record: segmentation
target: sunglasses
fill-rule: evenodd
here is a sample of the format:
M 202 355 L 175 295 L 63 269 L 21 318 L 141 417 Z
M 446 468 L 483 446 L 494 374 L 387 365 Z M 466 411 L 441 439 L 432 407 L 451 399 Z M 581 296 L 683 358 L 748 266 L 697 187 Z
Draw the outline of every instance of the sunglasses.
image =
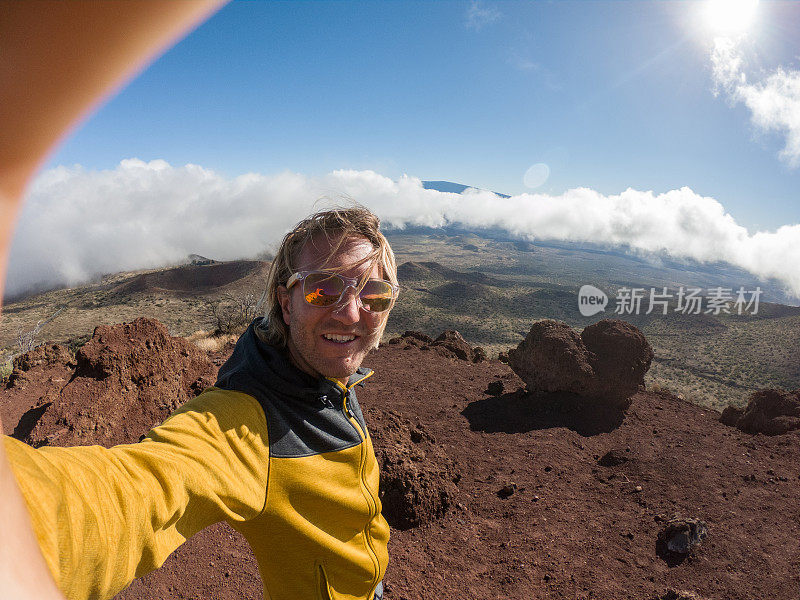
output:
M 329 307 L 339 305 L 342 301 L 348 289 L 352 288 L 356 296 L 359 307 L 371 313 L 381 313 L 391 309 L 400 287 L 387 281 L 379 279 L 372 279 L 362 280 L 345 277 L 336 273 L 325 271 L 299 271 L 290 276 L 286 284 L 287 290 L 297 283 L 302 282 L 303 297 L 308 304 L 319 307 Z

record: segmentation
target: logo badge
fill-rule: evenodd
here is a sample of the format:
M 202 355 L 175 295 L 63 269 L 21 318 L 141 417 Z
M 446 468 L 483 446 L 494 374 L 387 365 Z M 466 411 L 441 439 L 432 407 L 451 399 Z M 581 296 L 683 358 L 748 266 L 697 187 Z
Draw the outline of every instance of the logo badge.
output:
M 579 289 L 578 300 L 578 307 L 582 316 L 589 317 L 605 310 L 608 302 L 608 297 L 603 291 L 592 285 L 584 285 Z

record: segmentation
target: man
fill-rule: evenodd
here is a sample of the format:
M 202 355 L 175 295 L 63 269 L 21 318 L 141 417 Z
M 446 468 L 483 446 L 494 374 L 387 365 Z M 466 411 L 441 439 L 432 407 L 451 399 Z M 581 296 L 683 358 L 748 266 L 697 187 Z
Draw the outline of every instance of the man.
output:
M 381 598 L 389 532 L 378 497 L 378 465 L 353 387 L 372 375 L 360 362 L 377 345 L 398 292 L 395 261 L 375 215 L 361 207 L 318 213 L 300 222 L 285 238 L 268 274 L 266 318 L 256 320 L 241 337 L 230 359 L 221 367 L 217 384 L 186 404 L 138 443 L 110 448 L 32 448 L 6 437 L 6 451 L 29 509 L 40 547 L 60 589 L 69 598 L 110 598 L 137 577 L 161 565 L 168 555 L 192 534 L 222 519 L 246 536 L 258 561 L 266 599 Z
M 341 494 L 342 519 L 325 523 L 319 499 L 301 492 L 310 487 L 300 478 L 264 489 L 271 467 L 284 461 L 270 455 L 272 442 L 291 434 L 267 423 L 263 399 L 235 390 L 248 382 L 247 372 L 226 364 L 226 389 L 209 390 L 154 431 L 145 443 L 108 450 L 89 448 L 32 450 L 6 438 L 0 445 L 0 598 L 62 599 L 50 573 L 70 598 L 107 596 L 131 579 L 160 564 L 171 548 L 208 523 L 221 518 L 249 529 L 263 567 L 270 550 L 279 561 L 282 542 L 306 561 L 285 569 L 285 589 L 269 589 L 274 597 L 368 597 L 385 570 L 385 523 L 379 516 L 379 505 L 370 501 L 377 488 L 371 446 L 352 390 L 342 390 L 348 370 L 358 366 L 371 340 L 386 323 L 372 317 L 386 300 L 358 285 L 344 287 L 339 300 L 327 306 L 332 288 L 320 287 L 303 301 L 304 284 L 315 279 L 307 277 L 281 281 L 279 316 L 287 316 L 287 346 L 277 346 L 268 363 L 291 382 L 320 381 L 328 366 L 342 367 L 332 375 L 353 432 L 363 433 L 363 440 L 332 454 L 287 458 L 287 463 L 322 465 L 330 457 L 331 471 L 317 468 L 335 487 L 318 486 L 324 501 L 331 494 Z M 220 6 L 222 0 L 198 0 L 191 3 L 149 2 L 21 3 L 0 1 L 0 51 L 10 68 L 0 71 L 0 291 L 5 270 L 12 225 L 28 183 L 50 149 L 73 123 L 183 33 Z M 350 276 L 362 275 L 359 265 L 342 263 L 341 259 L 362 258 L 358 245 L 345 247 L 340 258 L 332 251 L 329 266 Z M 353 447 L 361 451 L 363 477 L 356 493 L 338 465 L 354 459 Z M 321 343 L 304 324 L 301 300 L 331 316 L 315 313 L 317 331 L 337 321 Z M 320 450 L 336 439 L 322 426 L 301 431 L 299 441 Z M 299 509 L 283 513 L 293 535 L 256 526 L 256 521 L 281 523 L 278 509 L 267 514 L 268 506 Z M 390 253 L 382 255 L 377 268 L 384 278 L 395 277 Z M 369 323 L 354 319 L 352 302 L 369 312 Z M 364 541 L 363 548 L 348 548 L 336 540 Z M 259 343 L 237 348 L 238 357 L 264 345 Z M 256 335 L 269 337 L 276 333 L 262 323 Z M 37 534 L 32 530 L 27 508 L 32 508 Z M 364 263 L 368 275 L 374 274 L 374 264 Z M 310 556 L 317 568 L 307 573 Z M 24 501 L 15 480 L 23 482 Z M 319 433 L 320 439 L 308 439 L 308 433 Z M 5 458 L 8 445 L 13 466 Z M 301 329 L 309 334 L 292 338 Z

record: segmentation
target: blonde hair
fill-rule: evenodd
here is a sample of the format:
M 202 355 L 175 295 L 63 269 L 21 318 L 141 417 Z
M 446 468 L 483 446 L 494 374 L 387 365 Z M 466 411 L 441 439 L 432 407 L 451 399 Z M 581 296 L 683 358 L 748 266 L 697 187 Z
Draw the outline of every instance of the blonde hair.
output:
M 345 243 L 353 239 L 363 238 L 371 243 L 373 251 L 353 265 L 347 265 L 342 268 L 377 263 L 381 272 L 381 276 L 393 284 L 398 285 L 395 257 L 389 243 L 380 231 L 380 219 L 365 207 L 357 205 L 349 208 L 336 208 L 316 213 L 299 222 L 283 239 L 267 275 L 265 310 L 264 318 L 256 329 L 257 336 L 266 343 L 282 348 L 286 346 L 289 336 L 288 327 L 284 321 L 278 297 L 278 287 L 285 284 L 289 278 L 297 269 L 297 261 L 304 247 L 322 238 L 330 245 L 330 252 L 322 268 L 326 267 L 329 261 Z M 381 335 L 387 321 L 384 317 L 380 331 Z

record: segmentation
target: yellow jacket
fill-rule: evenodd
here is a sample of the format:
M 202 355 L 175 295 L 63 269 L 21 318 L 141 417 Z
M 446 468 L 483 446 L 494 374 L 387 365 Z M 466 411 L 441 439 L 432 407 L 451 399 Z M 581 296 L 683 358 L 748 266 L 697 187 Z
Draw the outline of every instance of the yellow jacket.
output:
M 379 474 L 372 443 L 352 387 L 372 375 L 368 369 L 360 369 L 345 386 L 331 379 L 314 380 L 291 366 L 281 352 L 259 341 L 251 325 L 220 372 L 217 384 L 183 406 L 138 443 L 113 447 L 32 448 L 9 437 L 4 439 L 11 464 L 29 508 L 43 554 L 60 588 L 70 600 L 110 598 L 136 578 L 160 566 L 173 550 L 204 527 L 223 520 L 243 534 L 255 552 L 264 586 L 264 597 L 276 600 L 370 600 L 387 567 L 388 523 L 383 519 L 378 494 Z

